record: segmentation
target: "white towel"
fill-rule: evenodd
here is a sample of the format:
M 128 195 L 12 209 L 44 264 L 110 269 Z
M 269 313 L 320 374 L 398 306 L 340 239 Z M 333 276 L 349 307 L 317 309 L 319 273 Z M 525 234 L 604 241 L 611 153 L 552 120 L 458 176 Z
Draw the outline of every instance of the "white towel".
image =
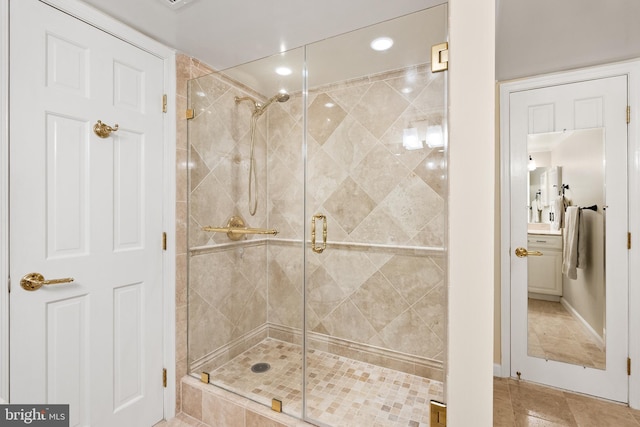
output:
M 577 268 L 583 269 L 586 268 L 587 262 L 586 263 L 587 257 L 587 237 L 586 232 L 587 222 L 585 218 L 584 212 L 579 208 L 578 240 L 578 251 Z
M 565 218 L 565 227 L 563 235 L 563 252 L 562 273 L 570 279 L 576 280 L 577 278 L 578 257 L 580 222 L 580 209 L 576 206 L 569 206 L 566 211 Z
M 564 224 L 564 196 L 558 196 L 553 203 L 553 216 L 552 229 L 557 230 L 563 228 Z

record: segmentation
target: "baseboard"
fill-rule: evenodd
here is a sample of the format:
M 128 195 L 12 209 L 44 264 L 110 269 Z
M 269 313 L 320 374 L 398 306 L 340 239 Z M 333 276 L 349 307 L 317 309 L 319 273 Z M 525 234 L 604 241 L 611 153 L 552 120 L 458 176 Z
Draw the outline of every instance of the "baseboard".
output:
M 572 306 L 567 302 L 565 298 L 561 298 L 560 302 L 567 311 L 580 323 L 594 340 L 599 348 L 603 351 L 605 348 L 605 344 L 604 340 Z
M 198 359 L 191 362 L 188 368 L 188 372 L 200 372 L 204 371 L 208 372 L 214 370 L 230 360 L 239 354 L 247 350 L 266 338 L 268 335 L 268 324 L 265 323 L 259 327 L 239 337 L 225 345 Z
M 494 363 L 493 368 L 493 376 L 502 378 L 503 377 L 502 370 L 502 365 L 497 363 Z
M 444 382 L 444 363 L 440 361 L 418 356 L 395 351 L 362 343 L 351 341 L 310 331 L 307 335 L 307 342 L 308 348 L 313 349 L 388 368 L 418 376 Z M 269 336 L 277 339 L 299 345 L 303 337 L 301 331 L 287 326 L 275 324 L 269 324 Z
M 307 342 L 308 348 L 333 354 L 388 368 L 418 376 L 439 381 L 444 381 L 444 363 L 440 361 L 346 340 L 317 333 L 311 332 L 307 334 Z M 265 323 L 259 327 L 202 357 L 190 363 L 189 372 L 211 372 L 237 355 L 249 349 L 267 337 L 294 344 L 301 345 L 303 338 L 301 330 L 291 327 L 277 324 Z

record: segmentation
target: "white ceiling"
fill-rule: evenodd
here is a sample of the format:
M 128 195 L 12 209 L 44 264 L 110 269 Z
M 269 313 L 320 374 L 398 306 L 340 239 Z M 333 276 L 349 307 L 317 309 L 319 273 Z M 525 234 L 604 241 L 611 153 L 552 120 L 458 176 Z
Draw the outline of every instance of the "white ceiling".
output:
M 404 15 L 446 2 L 446 0 L 326 0 L 318 1 L 282 0 L 196 0 L 181 9 L 173 10 L 163 4 L 168 0 L 83 0 L 83 1 L 158 40 L 200 60 L 219 70 L 244 63 L 393 18 Z
M 217 69 L 224 69 L 393 18 L 447 2 L 445 0 L 332 0 L 312 1 L 290 0 L 196 0 L 183 8 L 174 10 L 162 4 L 168 0 L 82 0 L 159 41 L 197 58 Z M 496 0 L 496 79 L 502 80 L 640 57 L 640 0 Z

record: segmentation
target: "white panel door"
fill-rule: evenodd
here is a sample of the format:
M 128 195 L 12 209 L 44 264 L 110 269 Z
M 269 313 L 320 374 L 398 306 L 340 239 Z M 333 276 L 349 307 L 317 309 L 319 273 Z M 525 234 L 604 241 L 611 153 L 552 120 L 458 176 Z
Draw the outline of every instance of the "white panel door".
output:
M 626 366 L 628 353 L 628 252 L 627 248 L 628 216 L 627 187 L 627 128 L 626 117 L 627 95 L 627 76 L 618 76 L 511 93 L 509 99 L 510 109 L 511 221 L 511 376 L 521 374 L 523 379 L 622 402 L 628 402 L 628 379 Z M 527 258 L 519 258 L 514 255 L 515 248 L 522 247 L 527 248 L 527 175 L 527 134 L 554 132 L 604 127 L 606 166 L 605 170 L 606 204 L 605 224 L 606 234 L 605 250 L 606 258 L 606 368 L 603 370 L 529 356 L 527 344 Z
M 10 269 L 12 284 L 10 296 L 10 399 L 12 403 L 70 403 L 70 426 L 149 427 L 163 418 L 162 275 L 162 108 L 163 64 L 162 60 L 36 0 L 12 0 L 11 5 L 10 110 Z M 29 273 L 40 273 L 46 280 L 72 278 L 73 282 L 47 285 L 35 291 L 24 290 L 19 281 Z M 98 120 L 119 129 L 106 138 L 99 138 L 92 129 Z

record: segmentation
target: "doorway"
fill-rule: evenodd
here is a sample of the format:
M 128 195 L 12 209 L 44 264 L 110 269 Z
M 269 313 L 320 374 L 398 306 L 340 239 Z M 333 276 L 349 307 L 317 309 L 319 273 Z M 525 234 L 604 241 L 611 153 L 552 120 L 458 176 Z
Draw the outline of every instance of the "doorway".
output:
M 173 414 L 173 392 L 166 393 L 162 383 L 162 367 L 172 365 L 174 338 L 163 326 L 174 302 L 168 303 L 162 295 L 173 295 L 173 248 L 162 251 L 163 230 L 172 241 L 175 216 L 169 208 L 174 196 L 170 189 L 174 167 L 173 132 L 162 112 L 163 94 L 173 101 L 173 92 L 166 90 L 173 67 L 173 52 L 133 32 L 122 39 L 108 35 L 121 31 L 118 23 L 105 17 L 90 19 L 91 26 L 76 17 L 89 16 L 93 9 L 63 0 L 12 2 L 11 21 L 16 31 L 32 28 L 32 34 L 12 34 L 12 134 L 11 244 L 13 287 L 11 295 L 12 336 L 31 343 L 24 358 L 25 347 L 12 343 L 11 391 L 3 369 L 1 393 L 13 402 L 71 403 L 70 417 L 77 422 L 98 418 L 129 425 L 149 424 Z M 30 141 L 39 145 L 29 152 L 36 163 L 46 160 L 47 168 L 34 167 L 32 176 L 47 173 L 35 182 L 48 182 L 43 201 L 41 188 L 30 187 L 30 179 L 19 176 L 29 162 L 19 161 Z M 94 126 L 97 106 L 109 115 L 110 134 L 103 138 Z M 46 220 L 36 219 L 31 226 L 19 210 L 29 197 L 39 208 L 30 210 L 28 215 L 45 215 Z M 26 323 L 16 316 L 25 312 L 42 320 L 27 331 L 16 329 Z M 33 330 L 43 331 L 47 334 L 46 351 L 36 349 L 43 341 L 23 338 Z M 28 270 L 44 273 L 23 281 L 19 262 L 34 262 Z M 27 126 L 21 121 L 38 105 L 47 111 Z M 113 388 L 104 387 L 88 373 L 111 374 L 107 381 Z M 137 264 L 148 271 L 136 277 L 125 277 L 124 271 L 132 272 Z M 24 391 L 24 384 L 47 384 L 46 389 Z M 82 263 L 80 271 L 62 274 L 75 261 Z M 32 95 L 40 101 L 28 104 L 16 93 Z M 29 78 L 43 83 L 42 87 L 21 84 Z M 32 240 L 47 233 L 38 233 L 44 228 L 48 233 L 45 243 Z M 97 77 L 89 72 L 89 66 L 108 74 Z M 21 283 L 35 284 L 38 290 L 26 291 Z M 28 369 L 21 369 L 20 360 L 34 362 Z M 37 377 L 38 381 L 20 381 L 21 375 Z M 50 262 L 58 265 L 49 271 L 39 270 Z M 105 222 L 93 214 L 97 210 L 108 216 Z M 41 130 L 36 137 L 27 136 L 30 128 Z M 45 37 L 35 28 L 49 25 Z M 144 412 L 137 403 L 152 402 Z M 73 116 L 72 107 L 81 107 L 81 114 Z M 15 56 L 24 49 L 34 55 Z M 106 290 L 103 282 L 110 282 L 116 286 Z M 3 364 L 8 360 L 8 349 L 2 354 Z M 46 72 L 46 79 L 29 75 Z M 107 80 L 115 89 L 109 97 Z M 44 365 L 48 376 L 38 375 Z M 35 361 L 34 353 L 47 359 Z M 18 79 L 22 72 L 30 77 Z M 44 317 L 40 307 L 46 305 Z M 34 25 L 19 25 L 28 21 Z
M 627 372 L 628 357 L 633 346 L 627 330 L 633 323 L 633 312 L 628 305 L 629 284 L 636 271 L 627 261 L 631 255 L 627 246 L 628 232 L 633 229 L 633 207 L 626 196 L 637 191 L 633 179 L 627 179 L 627 169 L 631 177 L 634 166 L 631 154 L 634 146 L 632 124 L 629 124 L 629 144 L 627 148 L 627 100 L 628 84 L 633 81 L 634 64 L 621 64 L 550 76 L 545 76 L 501 85 L 502 219 L 502 375 L 514 377 L 623 402 L 634 404 Z M 579 329 L 596 342 L 601 339 L 602 360 L 586 360 L 557 355 L 553 350 L 545 352 L 539 344 L 534 318 L 541 324 L 539 313 L 532 313 L 530 308 L 559 307 L 568 320 L 578 320 Z M 579 184 L 576 173 L 587 169 L 583 164 L 564 175 L 577 182 L 574 187 L 562 177 L 562 164 L 545 164 L 554 149 L 540 148 L 540 137 L 567 140 L 566 146 L 587 140 L 585 129 L 598 133 L 597 128 L 605 128 L 595 139 L 604 157 L 595 162 L 606 166 L 603 177 L 617 181 L 605 185 Z M 563 251 L 567 247 L 565 227 L 554 224 L 554 215 L 564 214 L 565 207 L 574 205 L 587 229 L 582 233 L 593 241 L 602 238 L 603 248 L 591 250 L 591 267 L 596 266 L 595 257 L 599 250 L 606 259 L 600 267 L 601 276 L 596 285 L 583 281 L 586 270 L 578 268 L 573 277 L 564 270 Z M 602 289 L 604 301 L 597 316 L 576 301 L 576 294 L 595 293 L 594 289 Z M 540 272 L 546 273 L 543 282 L 560 281 L 557 290 L 532 287 L 532 281 L 540 281 Z M 585 186 L 590 189 L 599 188 L 601 202 L 586 203 Z M 546 335 L 545 339 L 566 328 L 566 323 L 558 321 L 550 334 L 537 326 L 537 332 Z M 529 251 L 529 257 L 519 259 L 514 252 L 518 247 Z M 586 151 L 582 150 L 570 160 L 562 160 L 570 167 Z M 555 199 L 567 201 L 561 211 L 553 206 Z M 537 159 L 546 168 L 528 169 Z M 552 262 L 554 253 L 559 257 L 557 263 Z M 561 148 L 554 154 L 561 159 Z M 551 260 L 542 268 L 544 259 Z

